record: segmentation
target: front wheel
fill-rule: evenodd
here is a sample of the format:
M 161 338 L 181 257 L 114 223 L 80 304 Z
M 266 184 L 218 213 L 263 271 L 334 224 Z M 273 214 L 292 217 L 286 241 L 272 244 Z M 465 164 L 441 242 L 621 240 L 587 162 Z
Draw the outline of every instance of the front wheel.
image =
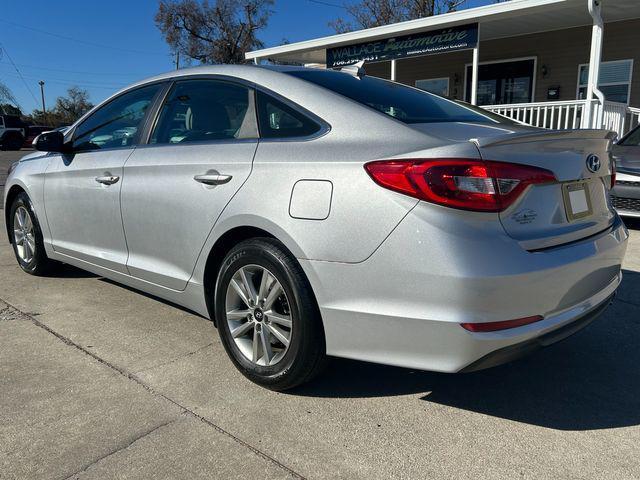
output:
M 46 275 L 58 264 L 47 257 L 44 246 L 41 228 L 30 200 L 26 193 L 23 192 L 17 195 L 11 206 L 9 217 L 9 230 L 12 236 L 11 240 L 16 258 L 23 271 L 33 275 Z
M 230 251 L 224 260 L 217 279 L 215 293 L 215 316 L 222 343 L 236 367 L 248 378 L 256 383 L 271 389 L 280 391 L 289 389 L 308 381 L 320 372 L 326 360 L 324 334 L 318 308 L 310 286 L 300 266 L 278 241 L 267 238 L 257 238 L 240 243 Z

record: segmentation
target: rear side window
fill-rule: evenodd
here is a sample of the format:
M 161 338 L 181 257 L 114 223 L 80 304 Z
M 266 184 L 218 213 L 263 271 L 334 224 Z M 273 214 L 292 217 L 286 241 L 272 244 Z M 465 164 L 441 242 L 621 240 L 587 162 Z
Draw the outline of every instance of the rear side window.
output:
M 22 128 L 26 125 L 25 124 L 18 116 L 7 116 L 5 120 L 5 124 L 6 128 Z
M 258 116 L 260 133 L 261 138 L 281 138 L 304 137 L 312 135 L 320 131 L 321 126 L 300 112 L 271 96 L 259 91 L 257 95 Z
M 248 138 L 257 138 L 257 130 L 253 105 L 253 91 L 247 87 L 223 81 L 206 79 L 180 81 L 175 84 L 162 107 L 160 116 L 152 134 L 150 144 L 180 144 L 194 142 Z
M 358 77 L 345 73 L 328 70 L 294 70 L 285 72 L 292 76 L 311 82 L 392 117 L 405 123 L 466 122 L 502 123 L 498 120 L 444 98 L 424 91 L 373 77 Z

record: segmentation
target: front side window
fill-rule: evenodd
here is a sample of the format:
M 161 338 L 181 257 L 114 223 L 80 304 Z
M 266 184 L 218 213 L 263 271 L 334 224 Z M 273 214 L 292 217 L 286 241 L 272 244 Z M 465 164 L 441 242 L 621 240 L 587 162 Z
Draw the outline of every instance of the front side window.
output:
M 447 122 L 468 122 L 501 123 L 494 119 L 439 96 L 400 84 L 368 76 L 360 78 L 345 73 L 328 70 L 293 70 L 285 73 L 310 82 L 330 90 L 363 105 L 367 106 L 407 124 L 420 123 Z
M 319 131 L 322 127 L 302 113 L 296 110 L 290 106 L 263 92 L 258 92 L 257 98 L 260 132 L 261 138 L 281 138 L 304 137 L 312 135 Z
M 632 72 L 633 60 L 621 60 L 617 61 L 602 62 L 600 66 L 598 83 L 598 87 L 603 93 L 606 100 L 628 104 L 629 102 L 629 93 L 632 77 Z M 587 90 L 589 71 L 589 64 L 584 64 L 579 67 L 578 90 L 578 99 L 585 99 L 587 95 Z
M 156 126 L 152 134 L 150 144 L 181 144 L 193 142 L 224 140 L 257 137 L 257 129 L 252 104 L 252 90 L 247 87 L 223 81 L 204 79 L 180 81 L 174 85 L 163 106 Z
M 137 142 L 146 112 L 154 97 L 161 87 L 161 84 L 153 84 L 133 90 L 122 95 L 111 101 L 97 110 L 78 126 L 74 134 L 73 143 L 74 151 L 98 150 L 131 146 Z

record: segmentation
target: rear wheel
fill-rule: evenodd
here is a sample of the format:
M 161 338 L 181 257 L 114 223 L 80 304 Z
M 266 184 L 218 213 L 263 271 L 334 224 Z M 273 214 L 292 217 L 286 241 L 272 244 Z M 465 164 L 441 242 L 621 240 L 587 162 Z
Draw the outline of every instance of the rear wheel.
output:
M 220 336 L 226 350 L 236 367 L 250 380 L 273 390 L 287 390 L 308 381 L 320 372 L 325 362 L 325 349 L 324 334 L 318 308 L 310 286 L 300 266 L 278 241 L 267 238 L 256 238 L 241 243 L 232 249 L 224 260 L 218 276 L 215 293 L 215 315 Z
M 26 193 L 19 193 L 12 203 L 9 218 L 9 230 L 12 236 L 12 242 L 15 255 L 18 262 L 24 272 L 34 275 L 46 275 L 58 264 L 48 258 L 45 251 L 41 229 L 30 200 Z

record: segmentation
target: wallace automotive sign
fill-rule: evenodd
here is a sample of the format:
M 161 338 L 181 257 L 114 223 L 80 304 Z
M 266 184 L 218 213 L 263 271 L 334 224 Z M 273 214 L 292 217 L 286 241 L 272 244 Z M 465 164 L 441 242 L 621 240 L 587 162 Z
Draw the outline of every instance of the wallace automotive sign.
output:
M 370 42 L 331 48 L 327 49 L 326 62 L 328 68 L 352 64 L 361 60 L 372 61 L 378 61 L 432 54 L 475 48 L 478 40 L 478 24 L 471 24 L 446 29 L 378 40 Z

